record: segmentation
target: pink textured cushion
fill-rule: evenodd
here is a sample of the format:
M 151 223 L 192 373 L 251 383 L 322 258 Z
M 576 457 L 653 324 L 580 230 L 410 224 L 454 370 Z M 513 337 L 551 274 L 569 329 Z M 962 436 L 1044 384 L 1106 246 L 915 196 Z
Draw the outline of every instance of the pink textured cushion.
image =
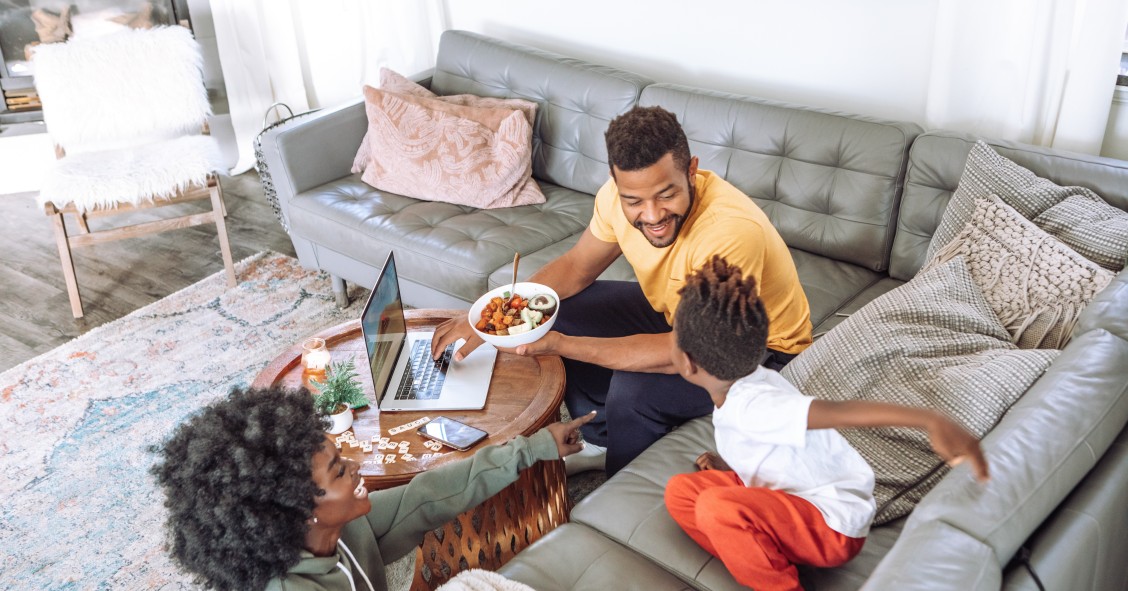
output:
M 441 201 L 487 209 L 543 203 L 545 198 L 531 177 L 532 127 L 524 111 L 498 107 L 480 107 L 457 104 L 441 100 L 365 87 L 364 94 L 369 127 L 364 140 L 367 156 L 362 179 L 378 189 L 424 200 Z
M 515 109 L 523 112 L 530 126 L 534 125 L 537 104 L 532 102 L 520 99 L 506 99 L 465 94 L 457 95 L 439 96 L 417 83 L 383 66 L 380 71 L 380 90 L 425 98 L 433 98 L 453 104 L 478 107 Z M 367 133 L 360 145 L 351 170 L 354 174 L 363 172 L 371 158 Z

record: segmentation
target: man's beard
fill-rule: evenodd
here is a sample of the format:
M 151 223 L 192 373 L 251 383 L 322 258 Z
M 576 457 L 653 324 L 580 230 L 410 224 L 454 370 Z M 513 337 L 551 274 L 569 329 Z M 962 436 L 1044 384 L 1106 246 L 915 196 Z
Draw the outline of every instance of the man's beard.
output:
M 633 225 L 639 230 L 651 245 L 657 248 L 665 248 L 671 246 L 676 240 L 684 223 L 685 216 L 677 214 L 670 214 L 661 220 L 656 224 L 645 224 L 640 220 L 636 220 Z M 673 224 L 673 230 L 668 238 L 657 242 L 644 230 L 644 226 L 663 225 L 661 224 Z M 689 205 L 685 215 L 689 215 L 692 211 L 695 199 L 695 185 L 690 177 L 689 188 Z

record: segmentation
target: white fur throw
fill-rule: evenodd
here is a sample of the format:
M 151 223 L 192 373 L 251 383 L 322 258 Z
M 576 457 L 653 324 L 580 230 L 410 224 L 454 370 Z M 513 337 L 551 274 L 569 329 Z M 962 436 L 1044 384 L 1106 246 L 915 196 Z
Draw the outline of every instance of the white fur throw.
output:
M 494 572 L 478 569 L 472 569 L 460 573 L 437 589 L 437 591 L 536 591 L 522 583 L 508 579 Z
M 32 61 L 37 88 L 44 107 L 44 118 L 51 138 L 69 154 L 127 147 L 199 133 L 211 110 L 202 79 L 202 60 L 199 46 L 187 29 L 177 26 L 146 29 L 130 29 L 114 34 L 88 39 L 73 39 L 65 43 L 43 44 L 36 47 Z
M 222 159 L 217 144 L 212 137 L 196 135 L 126 149 L 73 154 L 55 162 L 44 179 L 38 199 L 39 205 L 51 202 L 60 208 L 73 201 L 79 211 L 110 208 L 119 203 L 137 204 L 171 196 L 190 184 L 205 182 L 208 173 L 222 168 Z

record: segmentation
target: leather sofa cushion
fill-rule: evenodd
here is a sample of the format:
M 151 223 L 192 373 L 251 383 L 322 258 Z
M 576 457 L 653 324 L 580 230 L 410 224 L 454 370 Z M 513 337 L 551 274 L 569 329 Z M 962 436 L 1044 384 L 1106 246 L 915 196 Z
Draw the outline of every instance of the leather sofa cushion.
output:
M 883 274 L 849 263 L 791 248 L 790 252 L 795 263 L 798 275 L 809 303 L 812 326 L 816 327 L 828 319 L 843 306 L 852 300 L 865 289 L 882 279 Z
M 683 532 L 666 511 L 663 495 L 666 483 L 674 474 L 694 471 L 694 461 L 701 452 L 715 449 L 711 417 L 707 416 L 690 421 L 658 441 L 607 482 L 594 491 L 573 509 L 571 521 L 593 528 L 692 583 L 695 588 L 715 590 L 745 589 L 734 580 L 721 562 L 707 553 Z M 845 565 L 832 569 L 800 568 L 800 578 L 805 588 L 832 589 L 858 589 L 896 540 L 905 520 L 896 520 L 882 527 L 874 528 L 860 555 Z
M 941 220 L 950 198 L 958 184 L 968 155 L 977 138 L 971 135 L 944 131 L 930 131 L 916 138 L 912 145 L 888 273 L 894 278 L 907 281 L 924 265 L 930 240 Z M 1128 211 L 1128 163 L 1111 159 L 1063 152 L 1014 142 L 990 141 L 989 145 L 1001 155 L 1041 177 L 1063 186 L 1082 186 L 1093 190 L 1112 206 Z
M 654 566 L 650 561 L 588 527 L 571 523 L 567 523 L 557 528 L 517 555 L 497 571 L 504 576 L 530 586 L 539 591 L 568 591 L 616 589 L 622 591 L 686 591 L 694 588 L 672 574 Z
M 442 35 L 430 89 L 440 95 L 460 94 L 525 99 L 538 103 L 537 121 L 533 133 L 533 174 L 536 179 L 594 195 L 607 178 L 608 170 L 604 133 L 611 119 L 635 106 L 642 89 L 652 81 L 628 71 L 592 64 L 533 48 L 509 43 L 465 31 L 446 31 Z
M 832 113 L 753 98 L 663 83 L 646 87 L 639 101 L 641 105 L 659 105 L 676 114 L 687 134 L 691 152 L 700 158 L 700 167 L 717 172 L 754 199 L 791 247 L 845 261 L 876 271 L 886 270 L 889 245 L 893 238 L 898 193 L 902 185 L 910 144 L 921 131 L 917 125 Z
M 391 249 L 396 252 L 399 273 L 403 279 L 424 284 L 443 293 L 471 302 L 487 290 L 487 276 L 512 260 L 514 252 L 535 252 L 581 231 L 590 220 L 593 205 L 592 196 L 542 182 L 547 201 L 542 204 L 492 210 L 480 210 L 467 206 L 419 200 L 376 190 L 361 181 L 357 174 L 309 190 L 294 197 L 289 206 L 292 232 L 314 241 L 321 246 L 376 267 L 380 266 Z

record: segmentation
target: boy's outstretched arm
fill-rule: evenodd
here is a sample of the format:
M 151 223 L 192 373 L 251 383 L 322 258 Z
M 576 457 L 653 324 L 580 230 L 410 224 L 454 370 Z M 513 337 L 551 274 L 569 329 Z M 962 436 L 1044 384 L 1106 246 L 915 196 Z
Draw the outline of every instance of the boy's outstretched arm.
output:
M 808 413 L 808 429 L 871 427 L 906 427 L 923 429 L 927 432 L 932 449 L 950 465 L 954 466 L 965 460 L 970 461 L 976 477 L 981 481 L 986 481 L 989 477 L 988 465 L 977 438 L 945 415 L 931 410 L 870 401 L 837 401 L 813 400 Z

